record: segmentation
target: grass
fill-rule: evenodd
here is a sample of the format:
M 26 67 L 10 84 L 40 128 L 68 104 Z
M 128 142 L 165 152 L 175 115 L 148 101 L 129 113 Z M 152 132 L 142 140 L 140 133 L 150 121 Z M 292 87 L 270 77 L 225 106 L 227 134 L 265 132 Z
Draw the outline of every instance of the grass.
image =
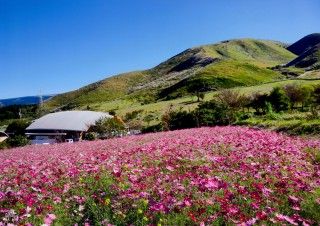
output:
M 193 110 L 197 107 L 198 103 L 195 96 L 185 96 L 185 97 L 164 101 L 160 101 L 153 103 L 143 105 L 139 102 L 132 99 L 119 99 L 111 101 L 94 103 L 89 105 L 92 110 L 99 111 L 105 111 L 116 110 L 116 112 L 119 116 L 124 117 L 126 113 L 142 110 L 141 117 L 142 118 L 149 114 L 152 114 L 156 116 L 154 120 L 150 124 L 156 124 L 161 120 L 161 116 L 171 107 L 176 110 L 181 109 L 189 111 Z M 285 81 L 272 82 L 255 86 L 234 88 L 232 89 L 238 90 L 245 95 L 249 95 L 256 92 L 266 93 L 270 92 L 273 88 L 279 86 L 279 87 L 284 86 L 288 84 L 296 84 L 313 86 L 314 85 L 320 84 L 320 80 L 287 80 Z M 217 94 L 217 91 L 214 91 L 205 93 L 204 101 L 212 100 L 213 96 Z M 84 106 L 80 109 L 86 109 L 86 106 Z M 286 119 L 283 120 L 286 122 Z
M 270 66 L 274 66 L 279 64 L 286 63 L 296 57 L 296 55 L 283 48 L 280 43 L 272 41 L 263 40 L 247 39 L 239 39 L 235 40 L 232 40 L 214 45 L 208 45 L 204 46 L 204 52 L 213 57 L 219 56 L 225 58 L 232 59 L 238 61 L 250 61 L 259 66 L 265 67 Z
M 225 60 L 227 61 L 222 61 L 216 64 L 210 65 L 206 67 L 202 70 L 197 73 L 196 76 L 204 76 L 210 78 L 214 80 L 218 78 L 223 78 L 228 79 L 233 87 L 238 84 L 243 86 L 247 86 L 260 84 L 277 80 L 285 78 L 282 75 L 276 72 L 269 69 L 259 67 L 251 63 L 246 62 L 242 62 L 231 60 Z M 221 84 L 214 88 L 227 88 L 231 86 L 227 84 Z
M 46 102 L 46 107 L 50 110 L 63 105 L 72 104 L 80 107 L 97 103 L 106 102 L 135 97 L 137 99 L 150 95 L 148 90 L 152 89 L 156 93 L 175 84 L 182 80 L 191 76 L 196 78 L 201 77 L 207 81 L 216 88 L 228 88 L 238 86 L 243 86 L 254 85 L 285 78 L 279 73 L 266 68 L 287 62 L 295 58 L 295 55 L 285 49 L 279 43 L 271 41 L 248 39 L 242 39 L 211 45 L 202 46 L 197 48 L 189 49 L 173 57 L 156 67 L 149 70 L 126 73 L 111 77 L 89 85 L 74 91 L 59 95 Z M 194 66 L 180 73 L 170 73 L 171 69 L 181 63 L 182 63 L 195 56 L 206 57 L 219 58 L 218 63 L 213 63 L 206 67 L 202 68 L 195 74 L 194 73 L 198 66 Z M 182 96 L 187 95 L 183 91 Z
M 319 136 L 320 126 L 320 119 L 309 119 L 309 113 L 294 112 L 296 113 L 289 113 L 277 114 L 277 118 L 268 117 L 268 115 L 262 116 L 256 116 L 237 123 L 240 125 L 246 125 L 250 126 L 267 128 L 273 130 L 280 132 L 285 132 L 292 135 L 298 135 Z
M 320 70 L 313 70 L 315 71 L 310 71 L 306 72 L 303 74 L 299 76 L 299 78 L 304 79 L 320 79 Z

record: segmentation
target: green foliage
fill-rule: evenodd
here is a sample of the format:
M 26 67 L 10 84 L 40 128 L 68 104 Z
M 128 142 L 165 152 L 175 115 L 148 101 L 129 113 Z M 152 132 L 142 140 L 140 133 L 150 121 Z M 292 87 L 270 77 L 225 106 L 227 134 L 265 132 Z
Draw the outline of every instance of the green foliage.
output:
M 147 122 L 148 126 L 149 125 L 151 121 L 155 119 L 155 116 L 153 114 L 150 114 L 146 115 L 143 119 L 143 121 Z
M 315 190 L 310 194 L 309 192 L 307 196 L 306 196 L 301 204 L 301 215 L 306 218 L 309 219 L 313 219 L 314 221 L 319 223 L 320 221 L 320 188 L 319 188 Z
M 148 126 L 144 127 L 143 127 L 141 132 L 144 133 L 148 133 L 159 132 L 163 130 L 163 126 L 162 123 L 158 123 L 158 124 Z
M 202 100 L 204 97 L 203 93 L 207 91 L 211 90 L 210 84 L 206 81 L 202 79 L 194 79 L 192 82 L 187 85 L 187 90 L 190 94 L 194 95 L 198 98 L 197 101 L 199 102 L 201 98 Z
M 164 115 L 163 115 L 162 119 L 163 127 L 167 130 L 175 130 L 179 129 L 192 128 L 197 127 L 197 120 L 195 115 L 194 112 L 180 111 L 169 111 L 169 112 Z
M 9 146 L 7 142 L 5 140 L 4 142 L 0 142 L 0 150 L 9 148 Z
M 26 145 L 29 144 L 29 141 L 26 136 L 22 135 L 15 135 L 11 137 L 10 137 L 5 141 L 8 145 L 10 147 L 21 147 Z
M 112 137 L 119 136 L 123 135 L 125 131 L 125 126 L 118 117 L 114 116 L 116 117 L 110 118 L 102 118 L 96 121 L 95 126 L 92 126 L 89 130 L 89 132 L 94 132 L 98 134 L 100 138 L 108 138 Z
M 314 102 L 316 106 L 320 106 L 320 85 L 319 85 L 317 86 L 316 86 L 312 95 L 312 96 L 314 100 Z
M 299 103 L 303 103 L 305 99 L 304 93 L 302 87 L 296 84 L 289 84 L 285 86 L 284 85 L 284 90 L 286 95 L 288 96 L 290 103 L 290 108 L 292 109 Z
M 201 126 L 224 125 L 227 125 L 232 123 L 236 120 L 236 116 L 233 111 L 229 110 L 231 109 L 226 105 L 213 100 L 201 103 L 196 110 L 196 114 L 198 118 L 200 127 Z
M 93 132 L 88 132 L 90 133 L 86 133 L 84 136 L 84 140 L 87 140 L 92 141 L 96 139 L 97 137 L 97 135 Z
M 130 121 L 137 118 L 143 111 L 144 110 L 134 110 L 134 111 L 126 113 L 124 119 L 126 122 L 129 121 Z
M 0 105 L 0 120 L 16 119 L 20 119 L 20 117 L 25 118 L 32 118 L 36 115 L 38 110 L 38 106 L 36 105 L 10 105 L 12 106 L 1 107 Z
M 266 108 L 268 100 L 268 94 L 266 94 L 254 93 L 252 96 L 252 100 L 250 104 L 248 105 L 251 107 L 255 110 L 257 114 L 262 114 L 266 112 Z
M 30 122 L 26 120 L 22 119 L 18 120 L 15 120 L 10 123 L 6 129 L 6 132 L 10 134 L 19 135 L 23 135 L 25 134 L 25 130 L 30 124 Z
M 285 111 L 289 109 L 289 99 L 284 90 L 278 87 L 275 87 L 271 92 L 268 97 L 268 101 L 272 106 L 272 107 L 276 112 Z

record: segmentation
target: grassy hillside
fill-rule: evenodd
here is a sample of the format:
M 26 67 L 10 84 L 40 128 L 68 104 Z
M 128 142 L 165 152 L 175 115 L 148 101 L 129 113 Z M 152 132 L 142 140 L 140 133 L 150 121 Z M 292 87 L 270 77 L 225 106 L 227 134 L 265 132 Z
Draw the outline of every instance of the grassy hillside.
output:
M 203 47 L 204 51 L 210 56 L 236 60 L 237 61 L 246 61 L 254 64 L 258 66 L 264 66 L 262 67 L 273 66 L 279 64 L 285 63 L 289 60 L 295 57 L 295 55 L 289 51 L 284 48 L 283 44 L 278 42 L 265 40 L 245 39 L 240 39 L 238 40 L 234 40 L 226 41 L 213 45 L 208 45 Z
M 305 52 L 300 55 L 292 61 L 287 64 L 287 66 L 294 66 L 298 68 L 305 68 L 306 70 L 319 69 L 320 67 L 320 43 L 318 43 L 318 44 L 312 47 Z
M 141 103 L 150 103 L 165 96 L 170 95 L 175 98 L 187 95 L 186 88 L 189 84 L 195 81 L 202 80 L 208 84 L 212 90 L 223 88 L 229 88 L 239 86 L 249 86 L 286 78 L 281 73 L 267 68 L 288 62 L 297 56 L 285 49 L 282 43 L 271 41 L 248 39 L 242 39 L 240 40 L 232 40 L 219 43 L 212 45 L 201 46 L 187 50 L 177 55 L 149 70 L 127 73 L 111 77 L 106 79 L 71 92 L 56 96 L 46 103 L 47 109 L 52 109 L 66 105 L 70 105 L 70 108 L 77 107 L 83 107 L 97 103 L 113 101 L 121 99 L 137 101 Z
M 140 102 L 134 100 L 124 99 L 119 99 L 111 101 L 105 102 L 100 102 L 94 103 L 89 105 L 92 110 L 101 111 L 106 111 L 115 110 L 117 114 L 123 117 L 128 113 L 135 111 L 141 111 L 139 118 L 142 119 L 146 116 L 150 114 L 154 116 L 154 118 L 151 124 L 157 123 L 161 120 L 161 116 L 170 108 L 178 110 L 179 109 L 183 109 L 188 111 L 196 108 L 198 104 L 196 101 L 196 97 L 190 95 L 183 97 L 174 99 L 165 101 L 165 100 L 147 104 L 142 105 Z M 246 87 L 241 87 L 231 88 L 238 90 L 242 93 L 248 95 L 258 92 L 263 93 L 268 93 L 275 87 L 282 87 L 289 84 L 297 84 L 305 86 L 311 86 L 320 85 L 320 80 L 310 80 L 297 79 L 293 80 L 288 80 L 275 82 L 271 82 L 259 85 L 250 86 Z M 206 92 L 204 101 L 211 100 L 216 93 L 217 95 L 217 91 Z M 84 110 L 87 106 L 82 106 Z

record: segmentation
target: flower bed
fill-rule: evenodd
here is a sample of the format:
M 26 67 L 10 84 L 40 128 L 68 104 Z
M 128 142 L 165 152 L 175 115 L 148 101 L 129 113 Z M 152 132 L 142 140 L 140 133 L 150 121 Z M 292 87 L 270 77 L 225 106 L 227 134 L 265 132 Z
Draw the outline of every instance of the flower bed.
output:
M 241 224 L 245 225 L 282 223 L 295 225 L 304 224 L 317 224 L 320 220 L 320 171 L 319 158 L 320 142 L 295 138 L 267 131 L 262 131 L 241 127 L 215 127 L 165 132 L 100 141 L 42 146 L 32 146 L 0 152 L 0 226 L 9 223 L 17 224 L 48 225 L 56 223 L 64 225 L 82 224 L 93 225 L 117 225 L 121 224 L 148 225 L 182 225 Z

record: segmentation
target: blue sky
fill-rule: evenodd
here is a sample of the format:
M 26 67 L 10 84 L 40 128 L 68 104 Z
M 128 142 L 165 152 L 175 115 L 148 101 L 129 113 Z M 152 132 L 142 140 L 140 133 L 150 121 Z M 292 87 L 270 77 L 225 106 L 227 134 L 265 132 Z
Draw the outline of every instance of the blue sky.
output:
M 6 98 L 30 95 L 59 93 L 72 90 L 96 81 L 119 73 L 150 68 L 187 48 L 228 39 L 246 37 L 278 40 L 286 42 L 293 42 L 308 34 L 320 31 L 320 0 L 314 0 L 207 0 L 74 0 L 0 0 L 0 98 Z

